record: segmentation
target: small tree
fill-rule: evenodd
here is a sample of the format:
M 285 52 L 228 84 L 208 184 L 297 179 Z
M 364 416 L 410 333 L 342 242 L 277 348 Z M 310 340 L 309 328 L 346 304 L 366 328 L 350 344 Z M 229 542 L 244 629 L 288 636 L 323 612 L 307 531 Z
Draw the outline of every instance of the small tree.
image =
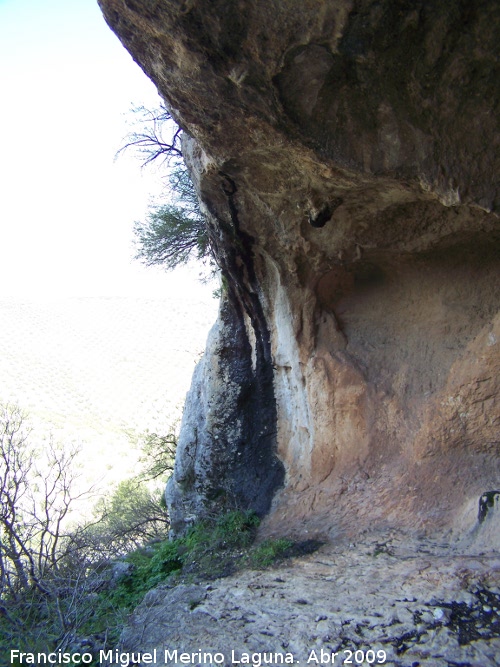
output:
M 145 222 L 136 222 L 134 229 L 136 238 L 137 252 L 136 257 L 148 266 L 161 265 L 171 269 L 186 263 L 193 258 L 202 260 L 210 256 L 209 243 L 204 220 L 200 218 L 188 217 L 182 208 L 168 204 L 151 208 Z
M 153 481 L 163 477 L 165 482 L 168 476 L 172 473 L 177 445 L 177 435 L 175 427 L 171 427 L 170 432 L 165 435 L 159 435 L 155 433 L 146 432 L 142 437 L 142 454 L 139 460 L 143 466 L 143 470 L 139 474 L 137 479 L 141 481 Z
M 117 153 L 117 157 L 122 153 L 131 149 L 138 154 L 144 167 L 159 160 L 177 164 L 183 160 L 181 145 L 182 130 L 175 122 L 165 105 L 161 103 L 160 107 L 151 110 L 141 106 L 133 107 L 132 111 L 137 119 L 136 124 L 141 128 L 131 132 L 128 136 L 124 145 Z
M 71 526 L 67 522 L 73 503 L 86 494 L 76 494 L 74 490 L 76 449 L 59 447 L 51 441 L 40 447 L 34 446 L 26 415 L 16 406 L 0 404 L 0 652 L 14 646 L 31 650 L 45 650 L 49 647 L 64 649 L 73 641 L 78 631 L 89 623 L 95 612 L 92 597 L 106 582 L 105 572 L 115 559 L 155 538 L 167 537 L 168 515 L 158 492 L 152 492 L 137 480 L 122 482 L 116 490 L 98 504 L 93 521 Z
M 150 491 L 145 485 L 134 479 L 121 481 L 113 492 L 99 501 L 96 506 L 95 511 L 97 520 L 93 525 L 89 532 L 100 548 L 106 546 L 108 553 L 116 557 L 125 555 L 129 550 L 137 548 L 152 540 L 166 536 L 169 528 L 169 520 L 166 508 L 162 506 L 161 496 L 159 492 Z
M 39 451 L 31 444 L 30 437 L 31 432 L 26 423 L 26 416 L 17 406 L 2 405 L 0 411 L 0 596 L 6 593 L 15 599 L 19 592 L 34 586 L 43 594 L 49 594 L 49 577 L 56 577 L 59 567 L 64 530 L 63 525 L 72 503 L 81 496 L 72 495 L 72 486 L 74 479 L 74 460 L 78 452 L 75 448 L 58 450 L 51 440 Z
M 125 144 L 116 154 L 119 155 L 126 150 L 133 149 L 139 156 L 144 167 L 156 161 L 165 162 L 170 170 L 169 181 L 171 200 L 167 203 L 152 205 L 145 221 L 136 223 L 134 229 L 137 249 L 136 258 L 148 266 L 157 265 L 165 266 L 169 270 L 186 263 L 191 259 L 208 260 L 212 264 L 214 258 L 207 229 L 206 221 L 200 209 L 198 196 L 188 170 L 184 162 L 181 147 L 182 130 L 175 123 L 165 106 L 161 104 L 159 108 L 151 110 L 140 107 L 133 109 L 139 120 L 140 129 L 129 134 Z
M 66 522 L 72 504 L 85 494 L 74 494 L 74 462 L 79 450 L 59 448 L 51 441 L 37 448 L 32 442 L 26 416 L 18 406 L 0 404 L 0 633 L 10 642 L 28 639 L 31 631 L 35 629 L 42 642 L 64 643 L 76 621 L 77 600 L 85 597 L 92 578 L 84 559 L 79 561 L 79 567 L 68 571 L 67 563 L 75 548 Z

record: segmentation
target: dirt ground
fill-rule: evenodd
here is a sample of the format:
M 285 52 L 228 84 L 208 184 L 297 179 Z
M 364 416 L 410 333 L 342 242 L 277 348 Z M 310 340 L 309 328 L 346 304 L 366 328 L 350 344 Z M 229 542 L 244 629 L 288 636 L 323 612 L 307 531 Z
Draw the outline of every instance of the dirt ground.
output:
M 122 636 L 120 652 L 142 652 L 136 664 L 146 664 L 144 652 L 155 652 L 156 664 L 293 664 L 310 665 L 358 665 L 381 664 L 402 667 L 487 667 L 500 664 L 500 555 L 451 546 L 425 537 L 412 537 L 388 533 L 369 536 L 355 544 L 347 542 L 325 544 L 312 554 L 286 561 L 266 571 L 245 571 L 234 576 L 210 582 L 161 587 L 150 592 L 132 616 Z

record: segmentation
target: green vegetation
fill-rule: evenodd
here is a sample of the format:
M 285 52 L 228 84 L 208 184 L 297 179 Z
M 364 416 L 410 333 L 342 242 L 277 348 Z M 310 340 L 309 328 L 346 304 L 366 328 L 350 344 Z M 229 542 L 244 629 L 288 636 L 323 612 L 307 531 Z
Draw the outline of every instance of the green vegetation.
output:
M 26 650 L 67 649 L 86 628 L 95 627 L 95 619 L 106 618 L 105 635 L 109 638 L 118 631 L 122 617 L 121 608 L 109 603 L 98 604 L 100 592 L 111 586 L 118 559 L 154 540 L 165 540 L 169 525 L 167 512 L 158 495 L 136 480 L 126 480 L 95 505 L 93 519 L 72 524 L 70 520 L 74 504 L 86 494 L 75 492 L 75 464 L 78 453 L 75 449 L 68 450 L 53 443 L 36 443 L 25 414 L 16 405 L 0 405 L 0 653 L 14 646 Z
M 94 508 L 95 521 L 85 526 L 85 533 L 91 537 L 95 543 L 107 544 L 107 548 L 112 550 L 116 555 L 121 555 L 148 542 L 165 536 L 169 528 L 169 521 L 161 491 L 150 491 L 147 486 L 142 484 L 135 479 L 128 479 L 120 482 L 112 492 L 98 500 Z
M 166 435 L 160 435 L 153 432 L 147 431 L 140 436 L 139 441 L 135 440 L 139 446 L 142 452 L 139 461 L 142 467 L 141 471 L 138 475 L 138 480 L 143 481 L 151 481 L 161 479 L 167 479 L 172 474 L 177 444 L 177 438 L 178 424 L 173 424 Z
M 169 185 L 169 201 L 152 205 L 145 221 L 136 222 L 134 229 L 137 249 L 136 258 L 148 266 L 161 265 L 170 270 L 193 259 L 209 262 L 213 266 L 214 258 L 206 221 L 201 211 L 197 193 L 182 155 L 182 129 L 176 125 L 166 107 L 162 105 L 157 109 L 149 110 L 139 106 L 133 110 L 138 119 L 136 124 L 138 128 L 129 134 L 125 144 L 117 154 L 132 148 L 145 166 L 159 162 L 166 165 Z
M 133 551 L 124 558 L 124 562 L 131 565 L 129 571 L 121 578 L 112 592 L 104 594 L 114 605 L 130 609 L 140 602 L 145 593 L 174 574 L 189 579 L 211 579 L 230 574 L 236 570 L 236 562 L 246 562 L 244 549 L 248 549 L 254 538 L 259 521 L 255 513 L 234 511 L 213 522 L 201 522 L 193 526 L 184 537 L 173 540 L 164 540 Z
M 124 480 L 110 493 L 95 504 L 93 519 L 72 525 L 66 521 L 74 501 L 81 497 L 74 494 L 72 465 L 77 453 L 54 445 L 41 447 L 34 446 L 24 413 L 16 406 L 0 406 L 0 656 L 13 647 L 26 651 L 77 650 L 82 640 L 91 652 L 115 646 L 127 615 L 152 588 L 167 581 L 173 585 L 185 581 L 209 580 L 230 575 L 241 569 L 266 567 L 283 557 L 298 554 L 291 542 L 284 539 L 253 544 L 260 521 L 255 512 L 234 510 L 219 518 L 196 523 L 183 537 L 168 540 L 168 517 L 162 495 L 149 489 L 152 480 L 164 477 L 170 471 L 176 442 L 175 435 L 146 434 L 143 443 L 144 468 L 135 479 Z
M 291 554 L 292 543 L 288 540 L 268 540 L 257 546 L 252 546 L 259 523 L 258 517 L 252 512 L 233 511 L 215 521 L 200 522 L 192 527 L 185 536 L 174 540 L 165 539 L 147 544 L 130 552 L 118 561 L 123 565 L 123 573 L 113 581 L 109 576 L 114 566 L 109 562 L 101 572 L 101 585 L 95 588 L 87 598 L 80 601 L 82 621 L 78 629 L 80 635 L 87 637 L 106 638 L 106 647 L 115 645 L 127 616 L 141 601 L 148 591 L 167 581 L 173 585 L 187 581 L 211 580 L 229 575 L 248 567 L 259 569 L 270 566 L 281 558 Z M 56 637 L 45 634 L 44 641 L 60 646 Z M 40 624 L 40 618 L 29 618 L 29 624 Z M 55 609 L 48 608 L 45 618 L 55 613 Z M 33 642 L 31 638 L 25 643 L 33 648 Z M 194 600 L 190 603 L 193 609 L 199 602 Z M 0 650 L 4 647 L 0 639 Z
M 183 208 L 170 204 L 152 206 L 145 222 L 136 222 L 134 227 L 137 249 L 136 259 L 140 260 L 148 266 L 161 265 L 170 270 L 182 264 L 186 264 L 191 258 L 202 260 L 210 256 L 210 247 L 204 219 L 200 217 L 190 217 Z
M 394 555 L 390 547 L 387 542 L 383 542 L 385 543 L 376 543 L 373 551 L 371 555 L 374 557 L 376 557 L 382 554 L 387 554 L 385 555 L 393 556 Z
M 214 521 L 205 521 L 195 524 L 185 536 L 172 540 L 166 540 L 132 552 L 125 557 L 123 561 L 132 565 L 131 569 L 119 582 L 112 596 L 122 604 L 134 606 L 147 591 L 174 574 L 185 580 L 208 580 L 227 576 L 241 569 L 249 567 L 255 568 L 268 567 L 286 555 L 293 545 L 291 541 L 284 539 L 268 540 L 256 546 L 252 546 L 260 520 L 254 512 L 243 512 L 238 510 L 229 513 Z
M 169 270 L 186 263 L 192 258 L 203 261 L 211 258 L 211 248 L 205 220 L 201 212 L 198 197 L 188 171 L 184 163 L 178 163 L 171 172 L 169 178 L 171 197 L 170 203 L 152 206 L 145 222 L 137 222 L 134 227 L 137 249 L 136 258 L 148 265 L 163 265 Z
M 287 539 L 282 538 L 275 540 L 266 540 L 256 547 L 250 554 L 250 562 L 252 566 L 258 569 L 268 567 L 274 562 L 285 556 L 293 547 L 293 542 Z
M 184 537 L 154 543 L 129 553 L 122 561 L 130 566 L 112 589 L 99 592 L 96 604 L 96 615 L 88 629 L 95 633 L 104 631 L 110 624 L 110 619 L 115 615 L 121 616 L 135 607 L 149 590 L 168 580 L 174 585 L 183 581 L 210 580 L 226 576 L 248 567 L 259 569 L 269 566 L 291 553 L 293 543 L 287 539 L 268 540 L 257 546 L 252 546 L 260 521 L 254 512 L 233 511 L 216 520 L 200 522 L 193 526 Z

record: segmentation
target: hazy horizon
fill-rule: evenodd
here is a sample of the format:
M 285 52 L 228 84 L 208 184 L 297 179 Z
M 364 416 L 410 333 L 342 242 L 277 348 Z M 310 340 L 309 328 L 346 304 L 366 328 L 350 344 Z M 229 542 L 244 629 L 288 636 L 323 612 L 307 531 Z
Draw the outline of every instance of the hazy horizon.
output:
M 155 88 L 107 26 L 96 2 L 85 0 L 1 0 L 0 5 L 0 71 L 3 87 L 3 103 L 0 107 L 2 197 L 0 203 L 0 401 L 15 401 L 30 413 L 41 432 L 52 431 L 56 438 L 83 440 L 87 458 L 102 468 L 127 465 L 125 431 L 166 428 L 179 414 L 196 358 L 200 355 L 218 306 L 211 295 L 215 285 L 203 285 L 198 278 L 199 269 L 193 265 L 168 273 L 159 268 L 146 268 L 133 259 L 133 222 L 144 219 L 151 199 L 165 194 L 165 171 L 145 170 L 131 153 L 114 160 L 134 119 L 132 105 L 157 106 L 160 102 Z

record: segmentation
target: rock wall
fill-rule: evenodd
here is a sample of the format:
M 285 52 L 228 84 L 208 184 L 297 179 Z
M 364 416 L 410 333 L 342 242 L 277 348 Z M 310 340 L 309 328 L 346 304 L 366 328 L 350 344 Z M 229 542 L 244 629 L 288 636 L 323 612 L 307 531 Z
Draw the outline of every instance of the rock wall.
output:
M 191 389 L 187 396 L 176 458 L 175 473 L 169 481 L 167 493 L 173 533 L 182 533 L 186 526 L 207 513 L 218 513 L 241 507 L 252 508 L 262 516 L 269 511 L 274 492 L 281 486 L 284 478 L 284 468 L 275 453 L 276 405 L 273 394 L 272 368 L 262 357 L 255 345 L 252 351 L 243 312 L 226 295 L 222 301 L 218 321 L 210 333 L 205 354 L 195 371 Z M 268 335 L 263 344 L 269 346 Z
M 411 2 L 379 0 L 99 0 L 106 20 L 158 89 L 185 132 L 184 151 L 205 208 L 211 237 L 228 286 L 220 321 L 194 379 L 185 414 L 176 469 L 168 494 L 177 531 L 193 517 L 220 510 L 222 499 L 269 513 L 266 531 L 353 535 L 377 526 L 419 530 L 453 529 L 462 532 L 475 524 L 478 496 L 500 486 L 500 293 L 499 84 L 500 6 L 493 0 Z

